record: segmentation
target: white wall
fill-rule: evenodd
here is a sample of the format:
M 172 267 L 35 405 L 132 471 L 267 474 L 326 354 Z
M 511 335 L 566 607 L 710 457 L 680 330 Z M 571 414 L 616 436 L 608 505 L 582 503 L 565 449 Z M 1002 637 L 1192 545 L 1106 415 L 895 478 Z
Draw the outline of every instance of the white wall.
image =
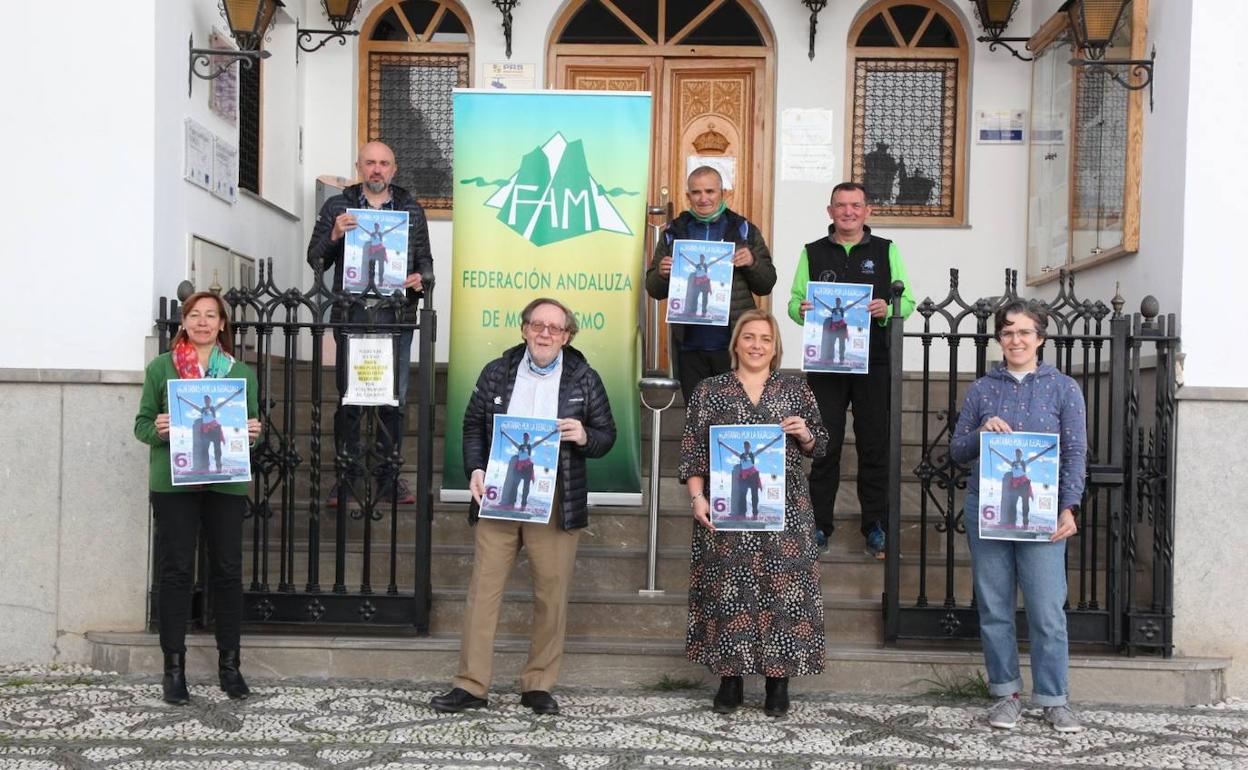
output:
M 302 279 L 303 246 L 301 225 L 297 218 L 305 191 L 312 189 L 298 160 L 298 134 L 301 94 L 294 62 L 294 16 L 299 3 L 288 3 L 287 16 L 276 23 L 265 45 L 274 55 L 263 62 L 262 164 L 261 189 L 263 197 L 289 213 L 283 213 L 241 191 L 233 206 L 183 179 L 183 148 L 184 120 L 189 117 L 237 146 L 239 130 L 211 112 L 208 107 L 209 81 L 193 78 L 191 97 L 187 97 L 187 35 L 193 34 L 196 47 L 207 47 L 212 28 L 229 33 L 214 0 L 196 0 L 188 3 L 156 2 L 155 159 L 154 178 L 147 183 L 155 190 L 155 251 L 154 288 L 148 292 L 145 314 L 154 314 L 157 296 L 174 296 L 178 283 L 189 276 L 190 235 L 196 235 L 256 259 L 273 258 L 277 285 L 282 289 Z
M 0 308 L 0 327 L 5 330 L 6 343 L 0 347 L 0 368 L 139 369 L 143 363 L 143 338 L 148 329 L 152 278 L 153 193 L 150 184 L 153 138 L 154 0 L 113 4 L 68 0 L 56 3 L 18 3 L 6 8 L 6 22 L 12 30 L 45 30 L 56 39 L 50 48 L 46 34 L 13 34 L 0 47 L 0 68 L 4 73 L 6 183 L 2 193 L 4 210 L 18 213 L 0 248 L 8 293 Z M 126 30 L 121 39 L 108 30 Z
M 1243 127 L 1248 119 L 1248 94 L 1242 86 L 1248 76 L 1248 54 L 1242 46 L 1208 44 L 1191 46 L 1188 93 L 1186 161 L 1187 179 L 1182 195 L 1167 196 L 1154 213 L 1163 222 L 1181 205 L 1183 213 L 1181 258 L 1184 362 L 1187 386 L 1248 387 L 1248 362 L 1243 355 L 1227 355 L 1226 343 L 1243 325 L 1243 315 L 1235 296 L 1248 281 L 1248 273 L 1237 226 L 1248 221 L 1248 201 L 1241 182 L 1248 177 L 1248 156 L 1243 147 Z M 1239 0 L 1202 0 L 1191 8 L 1191 40 L 1196 41 L 1235 40 L 1248 33 L 1248 6 Z

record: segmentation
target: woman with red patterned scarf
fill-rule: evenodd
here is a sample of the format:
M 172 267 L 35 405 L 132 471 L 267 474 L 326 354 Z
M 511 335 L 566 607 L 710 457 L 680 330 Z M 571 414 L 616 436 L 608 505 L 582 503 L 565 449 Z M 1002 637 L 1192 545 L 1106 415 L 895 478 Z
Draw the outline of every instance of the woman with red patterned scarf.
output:
M 149 490 L 155 525 L 155 543 L 160 641 L 164 660 L 163 700 L 177 706 L 189 702 L 185 671 L 185 642 L 198 533 L 204 530 L 211 576 L 210 588 L 215 615 L 215 633 L 219 656 L 219 684 L 231 699 L 246 698 L 250 691 L 239 669 L 240 630 L 242 610 L 242 520 L 247 507 L 248 482 L 173 487 L 170 467 L 168 381 L 173 379 L 240 378 L 247 382 L 248 435 L 253 444 L 261 433 L 255 372 L 233 357 L 233 342 L 226 304 L 217 294 L 199 291 L 184 301 L 181 322 L 170 351 L 157 357 L 146 368 L 143 390 L 134 430 L 136 437 L 150 446 Z

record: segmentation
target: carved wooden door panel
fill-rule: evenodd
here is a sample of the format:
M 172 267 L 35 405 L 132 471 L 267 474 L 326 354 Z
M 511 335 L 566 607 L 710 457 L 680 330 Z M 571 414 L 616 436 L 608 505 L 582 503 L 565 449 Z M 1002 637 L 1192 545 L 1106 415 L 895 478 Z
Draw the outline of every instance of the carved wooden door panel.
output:
M 757 85 L 763 81 L 764 61 L 727 59 L 698 60 L 668 59 L 664 67 L 666 100 L 662 143 L 665 159 L 661 174 L 680 205 L 688 172 L 698 165 L 710 165 L 719 169 L 724 179 L 725 199 L 729 207 L 754 221 L 766 232 L 767 228 L 759 220 L 765 208 L 760 191 L 765 186 L 756 183 L 764 174 L 760 161 L 767 153 L 757 145 L 767 113 Z

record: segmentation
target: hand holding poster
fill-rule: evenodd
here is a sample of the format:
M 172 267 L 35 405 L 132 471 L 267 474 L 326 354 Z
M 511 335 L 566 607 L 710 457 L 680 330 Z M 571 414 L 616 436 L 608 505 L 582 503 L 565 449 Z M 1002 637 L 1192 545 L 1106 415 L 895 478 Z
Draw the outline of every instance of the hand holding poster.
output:
M 685 240 L 673 241 L 672 262 L 666 318 L 667 322 L 697 325 L 728 326 L 733 268 L 731 260 L 736 247 L 732 242 Z
M 381 295 L 400 294 L 407 276 L 409 213 L 404 211 L 365 209 L 348 209 L 346 213 L 354 215 L 357 221 L 356 227 L 347 232 L 344 245 L 343 288 L 351 293 L 363 293 L 368 287 L 370 278 L 376 269 L 376 287 Z
M 802 367 L 803 371 L 863 374 L 868 373 L 868 350 L 871 319 L 867 307 L 872 297 L 873 286 L 867 284 L 809 282 L 806 299 L 814 306 L 805 312 L 803 330 L 803 358 Z
M 491 448 L 485 481 L 485 490 L 480 511 L 480 517 L 539 523 L 548 523 L 555 489 L 560 438 L 556 420 L 552 419 L 495 415 Z
M 1056 529 L 1058 513 L 1058 470 L 1060 466 L 1060 447 L 1058 434 L 1021 432 L 1009 433 L 983 432 L 980 437 L 979 533 L 981 538 L 1047 542 Z
M 710 517 L 717 530 L 769 532 L 783 531 L 785 520 L 785 449 L 784 434 L 779 425 L 718 425 L 710 427 Z
M 247 429 L 247 407 L 246 380 L 239 378 L 220 379 L 177 379 L 167 381 L 167 392 L 170 415 L 169 441 L 172 484 L 176 486 L 251 481 L 250 442 Z

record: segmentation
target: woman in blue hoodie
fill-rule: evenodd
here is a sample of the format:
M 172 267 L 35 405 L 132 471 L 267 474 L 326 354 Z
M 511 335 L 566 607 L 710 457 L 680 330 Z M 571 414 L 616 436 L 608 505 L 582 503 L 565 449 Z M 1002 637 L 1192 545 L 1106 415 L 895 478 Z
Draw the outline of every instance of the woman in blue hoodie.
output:
M 971 552 L 974 584 L 990 692 L 996 699 L 986 715 L 991 726 L 1006 729 L 1015 727 L 1021 715 L 1019 654 L 1015 628 L 1016 594 L 1022 587 L 1028 623 L 1033 685 L 1031 701 L 1044 709 L 1044 718 L 1059 732 L 1077 732 L 1083 727 L 1068 704 L 1068 636 L 1064 606 L 1067 596 L 1065 541 L 1077 532 L 1076 517 L 1084 486 L 1086 466 L 1086 405 L 1076 381 L 1037 359 L 1046 337 L 1048 313 L 1037 301 L 1012 300 L 999 309 L 995 316 L 995 335 L 1002 348 L 1004 361 L 969 387 L 949 448 L 954 461 L 972 465 L 963 519 Z M 1057 528 L 1049 542 L 980 539 L 978 529 L 979 433 L 1013 431 L 1055 433 L 1060 437 Z

